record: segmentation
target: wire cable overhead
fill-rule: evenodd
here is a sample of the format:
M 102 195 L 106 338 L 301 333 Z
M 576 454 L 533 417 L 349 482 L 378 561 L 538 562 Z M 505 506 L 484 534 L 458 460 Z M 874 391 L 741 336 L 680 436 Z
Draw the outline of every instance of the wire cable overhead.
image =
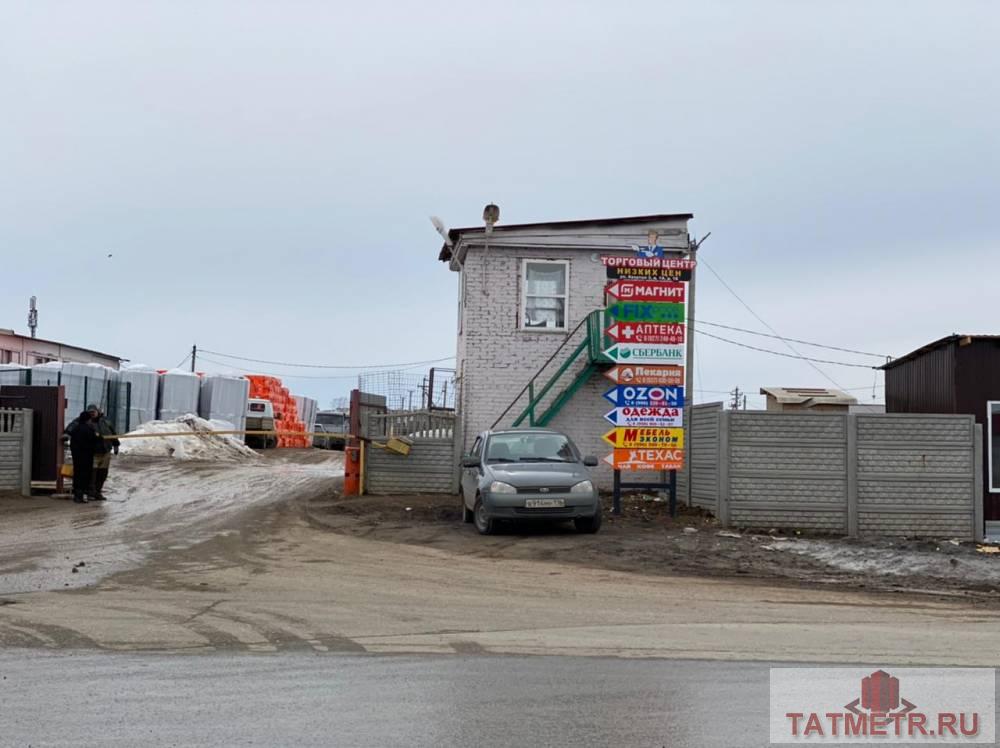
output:
M 454 360 L 456 356 L 451 356 L 430 360 L 419 361 L 391 364 L 340 365 L 295 363 L 252 358 L 219 352 L 201 348 L 198 353 L 207 353 L 225 358 L 247 362 L 296 368 L 332 369 L 347 370 L 374 369 L 390 369 L 431 364 Z

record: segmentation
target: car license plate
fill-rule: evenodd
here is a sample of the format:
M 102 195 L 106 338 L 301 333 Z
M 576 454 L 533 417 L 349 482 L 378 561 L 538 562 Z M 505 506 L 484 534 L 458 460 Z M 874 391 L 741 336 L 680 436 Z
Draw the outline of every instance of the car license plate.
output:
M 525 499 L 525 508 L 563 508 L 565 505 L 565 499 L 547 499 Z

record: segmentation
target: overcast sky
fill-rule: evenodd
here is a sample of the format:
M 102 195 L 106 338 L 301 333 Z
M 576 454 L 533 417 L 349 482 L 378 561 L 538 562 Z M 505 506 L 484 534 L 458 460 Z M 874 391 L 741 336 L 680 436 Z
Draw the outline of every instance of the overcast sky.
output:
M 435 259 L 441 243 L 426 217 L 439 214 L 449 226 L 478 224 L 486 201 L 499 203 L 504 223 L 692 211 L 695 234 L 712 233 L 701 255 L 763 319 L 785 336 L 897 356 L 951 331 L 1000 333 L 1000 4 L 993 2 L 638 2 L 515 0 L 503 3 L 223 1 L 59 2 L 7 0 L 0 9 L 0 324 L 25 331 L 28 296 L 39 296 L 40 336 L 104 350 L 159 367 L 174 367 L 195 343 L 210 350 L 279 361 L 373 366 L 454 355 L 456 276 Z M 702 402 L 738 385 L 755 393 L 760 385 L 830 385 L 807 364 L 700 338 L 696 370 Z M 762 331 L 763 327 L 703 265 L 699 278 L 699 318 Z M 328 400 L 349 390 L 348 380 L 288 379 L 294 390 Z M 840 386 L 870 389 L 875 376 L 865 369 L 820 366 Z M 780 341 L 715 330 L 734 340 L 786 352 Z M 867 357 L 799 348 L 819 357 L 869 364 Z

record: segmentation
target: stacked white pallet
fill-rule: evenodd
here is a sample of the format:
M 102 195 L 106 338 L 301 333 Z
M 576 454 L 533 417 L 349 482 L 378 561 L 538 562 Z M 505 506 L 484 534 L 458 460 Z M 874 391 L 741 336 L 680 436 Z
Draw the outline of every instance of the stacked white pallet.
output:
M 47 386 L 64 385 L 67 403 L 66 414 L 66 423 L 75 418 L 90 404 L 95 404 L 104 412 L 113 412 L 116 403 L 118 376 L 118 372 L 99 364 L 85 364 L 69 362 L 50 362 L 32 367 L 31 383 L 35 386 Z
M 125 365 L 119 373 L 119 391 L 116 411 L 118 415 L 116 423 L 121 431 L 132 430 L 145 423 L 156 420 L 159 383 L 159 373 L 151 367 L 139 364 Z
M 249 396 L 250 384 L 246 378 L 211 374 L 204 377 L 201 383 L 199 415 L 206 420 L 224 421 L 232 424 L 235 430 L 241 431 L 245 429 L 247 404 Z M 242 436 L 235 437 L 242 441 Z
M 316 417 L 318 410 L 318 401 L 312 398 L 303 396 L 293 395 L 296 404 L 298 419 L 305 425 L 307 433 L 313 433 L 315 430 Z
M 0 386 L 5 385 L 23 385 L 27 384 L 27 374 L 29 370 L 18 364 L 0 364 Z
M 173 369 L 163 373 L 159 377 L 158 390 L 158 420 L 171 420 L 190 414 L 197 415 L 200 390 L 200 378 L 194 373 L 178 369 Z

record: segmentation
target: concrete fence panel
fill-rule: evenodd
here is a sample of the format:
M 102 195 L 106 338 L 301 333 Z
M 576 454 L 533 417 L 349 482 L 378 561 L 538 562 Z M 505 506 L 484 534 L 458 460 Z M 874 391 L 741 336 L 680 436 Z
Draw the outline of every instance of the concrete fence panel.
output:
M 423 493 L 456 493 L 458 469 L 454 461 L 453 439 L 421 439 L 414 441 L 409 454 L 404 456 L 386 449 L 371 447 L 366 451 L 366 492 L 379 495 Z
M 0 409 L 0 491 L 11 492 L 19 492 L 26 497 L 31 495 L 32 436 L 33 412 L 28 409 Z
M 888 535 L 947 537 L 979 540 L 982 536 L 982 492 L 977 467 L 982 461 L 982 433 L 971 415 L 858 414 L 822 414 L 725 411 L 718 413 L 716 460 L 707 446 L 692 461 L 692 485 L 716 486 L 718 497 L 715 512 L 724 525 L 759 528 L 799 529 L 857 536 Z M 697 415 L 691 433 L 697 446 Z
M 847 533 L 847 416 L 731 411 L 722 416 L 728 428 L 728 485 L 725 492 L 729 522 L 739 526 L 772 527 L 792 527 L 814 531 Z
M 719 491 L 719 478 L 720 418 L 722 411 L 721 402 L 690 407 L 689 426 L 686 435 L 689 441 L 685 477 L 692 482 L 688 494 L 682 489 L 678 489 L 682 496 L 689 495 L 689 504 L 716 512 L 718 507 Z
M 856 416 L 858 454 L 857 467 L 857 534 L 862 535 L 922 535 L 926 536 L 972 538 L 976 535 L 976 486 L 979 482 L 976 470 L 976 427 L 973 416 L 880 414 Z

